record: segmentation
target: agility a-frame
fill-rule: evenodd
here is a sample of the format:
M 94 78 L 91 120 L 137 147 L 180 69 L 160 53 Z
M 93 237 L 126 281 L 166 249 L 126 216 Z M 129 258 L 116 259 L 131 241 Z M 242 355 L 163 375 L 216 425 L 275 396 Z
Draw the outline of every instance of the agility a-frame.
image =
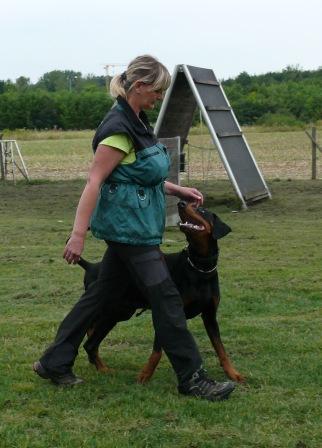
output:
M 214 72 L 210 69 L 195 67 L 187 65 L 176 65 L 171 84 L 164 98 L 155 128 L 156 135 L 160 138 L 180 137 L 182 151 L 188 135 L 196 108 L 199 107 L 203 118 L 208 128 L 214 144 L 218 151 L 229 178 L 245 209 L 248 205 L 262 199 L 272 197 L 248 144 L 221 85 L 216 78 Z
M 15 185 L 16 183 L 16 169 L 23 175 L 25 179 L 29 181 L 29 177 L 26 165 L 25 165 L 20 149 L 16 140 L 4 140 L 0 139 L 0 179 L 3 181 L 7 179 L 10 173 L 11 174 Z

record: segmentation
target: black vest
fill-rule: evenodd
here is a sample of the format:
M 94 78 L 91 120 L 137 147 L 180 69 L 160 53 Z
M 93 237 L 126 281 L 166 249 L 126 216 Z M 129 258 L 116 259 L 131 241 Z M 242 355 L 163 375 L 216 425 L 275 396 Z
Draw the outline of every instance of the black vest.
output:
M 120 96 L 117 97 L 117 102 L 107 114 L 97 129 L 92 142 L 93 151 L 95 152 L 99 144 L 106 138 L 113 135 L 123 133 L 127 134 L 132 141 L 136 152 L 148 147 L 154 146 L 157 142 L 157 139 L 145 113 L 141 111 L 138 117 L 125 99 Z

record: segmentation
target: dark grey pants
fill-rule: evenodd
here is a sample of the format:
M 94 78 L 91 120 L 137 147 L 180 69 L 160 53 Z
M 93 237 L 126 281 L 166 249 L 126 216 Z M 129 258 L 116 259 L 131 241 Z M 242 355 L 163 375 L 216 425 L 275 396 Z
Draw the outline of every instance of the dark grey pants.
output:
M 129 293 L 129 289 L 134 282 L 151 307 L 154 328 L 157 338 L 170 361 L 177 375 L 179 384 L 188 380 L 196 370 L 200 368 L 202 361 L 198 349 L 192 336 L 187 328 L 185 315 L 183 309 L 182 301 L 176 287 L 171 278 L 164 258 L 158 246 L 134 246 L 111 242 L 103 258 L 98 279 L 92 283 L 59 326 L 54 343 L 45 351 L 40 361 L 45 368 L 55 373 L 62 374 L 70 371 L 77 355 L 79 347 L 94 316 L 102 312 L 108 314 L 118 307 L 125 295 Z

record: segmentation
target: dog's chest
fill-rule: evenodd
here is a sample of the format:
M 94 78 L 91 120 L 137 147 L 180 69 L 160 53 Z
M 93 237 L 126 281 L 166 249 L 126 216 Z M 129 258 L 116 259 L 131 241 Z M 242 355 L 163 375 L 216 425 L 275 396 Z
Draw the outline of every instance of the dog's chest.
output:
M 184 304 L 184 307 L 187 318 L 192 318 L 199 314 L 212 302 L 214 297 L 219 297 L 219 288 L 218 275 L 216 271 L 211 275 L 206 276 L 191 267 L 187 261 L 186 253 L 184 251 L 177 254 L 171 254 L 166 256 L 166 261 L 172 278 L 178 289 Z

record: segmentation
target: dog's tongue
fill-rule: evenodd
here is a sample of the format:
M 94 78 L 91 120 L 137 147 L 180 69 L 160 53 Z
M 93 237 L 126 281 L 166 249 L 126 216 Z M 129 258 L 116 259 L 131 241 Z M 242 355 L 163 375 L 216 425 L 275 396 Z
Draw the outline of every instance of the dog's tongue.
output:
M 181 229 L 182 227 L 191 229 L 201 231 L 205 229 L 205 227 L 201 225 L 194 224 L 187 222 L 184 223 L 180 222 L 179 225 Z

